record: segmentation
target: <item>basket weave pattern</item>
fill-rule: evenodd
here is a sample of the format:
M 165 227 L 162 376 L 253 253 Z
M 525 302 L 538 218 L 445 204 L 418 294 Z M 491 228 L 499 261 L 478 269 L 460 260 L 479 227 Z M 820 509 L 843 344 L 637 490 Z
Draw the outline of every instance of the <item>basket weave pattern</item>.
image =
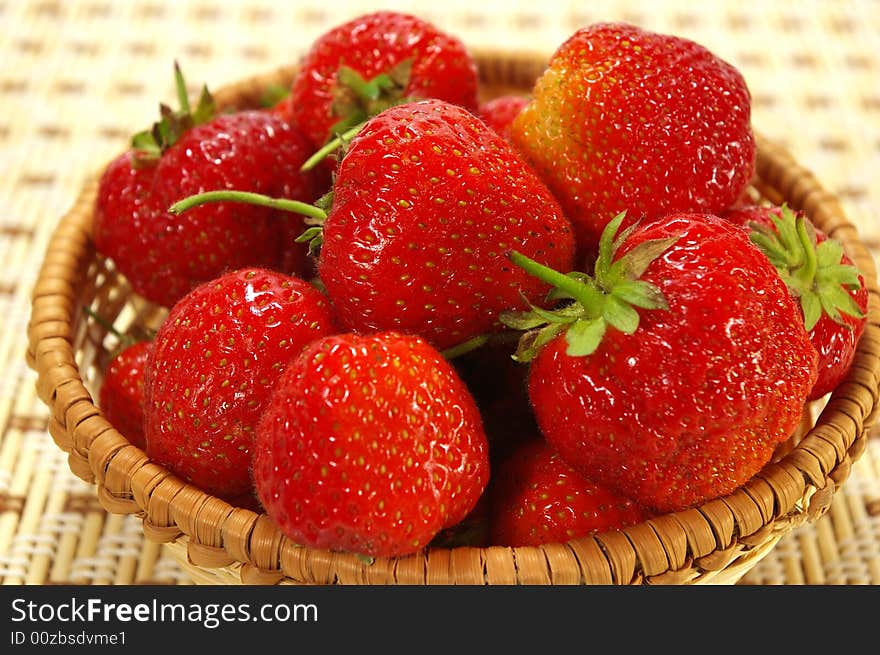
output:
M 151 461 L 105 419 L 93 400 L 114 339 L 81 310 L 85 305 L 123 330 L 132 325 L 157 327 L 166 313 L 133 295 L 111 263 L 95 254 L 91 236 L 92 211 L 99 175 L 93 177 L 53 233 L 33 294 L 31 320 L 28 329 L 28 364 L 38 373 L 37 393 L 50 410 L 49 430 L 58 447 L 68 453 L 70 468 L 77 476 L 95 485 L 99 501 L 108 512 L 141 516 L 145 537 L 170 545 L 198 583 L 243 584 L 305 583 L 324 584 L 729 584 L 737 581 L 789 531 L 824 514 L 836 489 L 847 479 L 852 463 L 861 455 L 877 411 L 880 380 L 880 310 L 875 263 L 835 197 L 785 151 L 760 135 L 754 190 L 761 198 L 806 212 L 817 226 L 841 243 L 862 273 L 870 292 L 868 322 L 850 372 L 828 400 L 805 407 L 803 425 L 769 465 L 735 493 L 685 511 L 663 515 L 626 529 L 541 547 L 435 548 L 407 557 L 366 562 L 354 555 L 304 548 L 289 541 L 267 516 L 232 506 L 184 482 Z M 476 52 L 486 98 L 513 91 L 526 92 L 544 67 L 540 59 Z M 287 85 L 296 69 L 288 67 L 223 88 L 215 94 L 221 108 L 255 107 L 269 84 Z

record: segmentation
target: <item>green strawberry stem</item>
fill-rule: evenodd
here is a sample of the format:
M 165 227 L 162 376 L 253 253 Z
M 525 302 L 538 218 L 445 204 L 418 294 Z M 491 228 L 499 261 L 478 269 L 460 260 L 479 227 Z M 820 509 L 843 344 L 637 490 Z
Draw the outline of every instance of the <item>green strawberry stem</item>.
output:
M 601 302 L 602 292 L 598 290 L 537 262 L 516 251 L 510 251 L 507 255 L 511 261 L 531 275 L 568 294 L 582 305 L 588 313 L 591 308 L 597 308 Z
M 445 349 L 441 353 L 445 359 L 449 360 L 457 358 L 469 353 L 489 344 L 495 344 L 507 346 L 517 342 L 520 337 L 520 332 L 513 330 L 505 330 L 501 331 L 478 335 L 458 344 Z
M 442 356 L 448 360 L 454 359 L 477 349 L 489 342 L 489 335 L 482 334 L 474 337 L 454 346 L 449 347 L 441 352 Z
M 82 307 L 84 313 L 101 326 L 108 334 L 112 334 L 119 341 L 120 349 L 138 342 L 152 339 L 154 335 L 148 328 L 136 328 L 129 332 L 122 332 L 105 318 L 97 313 L 90 306 L 84 305 Z
M 82 308 L 85 314 L 91 318 L 103 328 L 107 332 L 115 336 L 120 339 L 122 339 L 126 336 L 102 316 L 96 312 L 90 307 L 85 304 Z
M 516 251 L 507 252 L 508 259 L 528 273 L 553 287 L 548 299 L 567 301 L 556 309 L 548 310 L 532 305 L 529 312 L 503 312 L 500 317 L 502 323 L 523 333 L 512 358 L 525 362 L 534 358 L 543 346 L 560 334 L 564 334 L 567 344 L 566 353 L 571 356 L 585 356 L 595 352 L 610 327 L 631 335 L 638 328 L 640 317 L 636 307 L 644 309 L 668 309 L 666 299 L 656 286 L 640 279 L 646 268 L 676 241 L 677 237 L 645 241 L 637 245 L 624 255 L 615 259 L 615 253 L 634 228 L 627 228 L 617 239 L 615 236 L 626 214 L 620 213 L 608 223 L 601 237 L 593 275 L 576 271 L 564 274 L 537 262 Z
M 193 195 L 176 202 L 168 208 L 169 212 L 176 215 L 198 206 L 216 202 L 238 202 L 266 207 L 300 214 L 319 221 L 323 221 L 327 215 L 325 211 L 314 205 L 295 200 L 280 198 L 275 198 L 261 194 L 251 192 L 235 190 L 216 190 Z
M 338 135 L 323 146 L 307 159 L 301 167 L 300 171 L 308 171 L 312 169 L 328 156 L 346 145 L 360 130 L 365 123 L 361 122 L 353 127 Z

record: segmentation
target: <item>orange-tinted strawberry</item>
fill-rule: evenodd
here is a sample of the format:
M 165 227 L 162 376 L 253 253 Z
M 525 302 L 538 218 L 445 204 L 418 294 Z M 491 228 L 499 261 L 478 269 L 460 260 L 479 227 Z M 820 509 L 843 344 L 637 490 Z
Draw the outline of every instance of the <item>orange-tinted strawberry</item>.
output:
M 174 305 L 154 338 L 154 348 L 145 373 L 145 437 L 148 456 L 206 492 L 230 500 L 251 492 L 250 466 L 254 427 L 286 364 L 313 340 L 336 331 L 328 301 L 318 289 L 303 280 L 265 269 L 247 268 L 231 272 L 198 286 Z
M 197 107 L 190 109 L 182 79 L 178 77 L 181 111 L 175 113 L 163 106 L 163 119 L 150 131 L 135 135 L 132 148 L 115 159 L 102 174 L 95 208 L 94 237 L 97 251 L 110 258 L 138 294 L 155 303 L 169 307 L 195 286 L 230 270 L 246 266 L 261 266 L 301 275 L 308 263 L 304 247 L 292 241 L 302 230 L 301 218 L 274 213 L 270 209 L 234 204 L 222 204 L 176 217 L 166 211 L 169 205 L 186 196 L 213 188 L 235 188 L 311 201 L 323 190 L 316 188 L 316 173 L 299 170 L 312 151 L 307 139 L 292 125 L 268 110 L 251 110 L 215 115 L 211 96 L 205 91 Z
M 356 17 L 321 34 L 302 59 L 292 86 L 289 106 L 292 118 L 305 132 L 316 149 L 335 135 L 404 100 L 439 98 L 476 112 L 478 80 L 476 65 L 461 40 L 419 17 L 395 11 L 377 11 Z
M 618 213 L 625 210 L 630 220 L 681 211 L 718 213 L 734 203 L 751 179 L 755 161 L 755 145 L 751 124 L 750 93 L 740 71 L 697 43 L 675 35 L 650 32 L 626 23 L 598 23 L 578 30 L 557 49 L 532 91 L 532 102 L 521 111 L 510 127 L 511 138 L 559 199 L 577 231 L 581 251 L 595 250 L 602 228 Z
M 819 355 L 818 378 L 810 396 L 811 400 L 820 398 L 834 389 L 846 375 L 854 358 L 856 347 L 867 322 L 868 292 L 863 278 L 838 241 L 830 239 L 803 214 L 796 214 L 787 206 L 745 205 L 724 212 L 723 217 L 749 230 L 752 239 L 768 257 L 783 278 L 802 310 L 805 326 Z
M 460 523 L 475 507 L 489 479 L 486 439 L 474 401 L 450 364 L 420 337 L 385 332 L 367 336 L 344 334 L 326 337 L 312 343 L 289 365 L 265 409 L 257 430 L 253 468 L 255 486 L 265 511 L 293 541 L 306 546 L 353 552 L 369 556 L 399 556 L 415 552 L 426 546 L 441 530 Z
M 144 372 L 152 347 L 152 340 L 141 340 L 125 345 L 111 360 L 106 371 L 99 391 L 98 404 L 108 421 L 134 445 L 143 449 L 145 445 L 144 432 Z
M 505 316 L 512 325 L 535 329 L 524 337 L 519 357 L 530 360 L 529 393 L 541 431 L 563 458 L 583 475 L 657 512 L 678 510 L 732 492 L 759 471 L 796 428 L 817 375 L 817 355 L 804 328 L 801 313 L 778 273 L 742 229 L 712 214 L 675 214 L 636 226 L 616 236 L 622 214 L 609 223 L 603 234 L 594 273 L 556 274 L 512 254 L 513 260 L 558 286 L 563 304 L 548 324 L 546 313 Z
M 558 543 L 600 532 L 627 527 L 649 518 L 650 513 L 636 503 L 585 478 L 565 462 L 544 439 L 538 436 L 522 444 L 498 465 L 494 471 L 489 493 L 489 544 L 503 546 L 536 546 L 546 543 Z

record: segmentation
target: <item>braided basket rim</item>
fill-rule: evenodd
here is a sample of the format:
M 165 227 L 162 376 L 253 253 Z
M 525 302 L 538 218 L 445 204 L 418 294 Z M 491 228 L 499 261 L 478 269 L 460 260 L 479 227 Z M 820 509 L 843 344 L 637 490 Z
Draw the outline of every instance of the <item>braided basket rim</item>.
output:
M 797 163 L 783 147 L 758 134 L 757 168 L 753 185 L 763 197 L 805 212 L 829 236 L 839 240 L 862 273 L 869 291 L 868 321 L 849 374 L 820 406 L 814 406 L 799 442 L 734 493 L 686 510 L 662 515 L 628 528 L 537 547 L 430 548 L 413 556 L 366 561 L 356 555 L 305 548 L 290 542 L 267 516 L 230 505 L 182 481 L 149 459 L 102 416 L 77 361 L 84 318 L 79 310 L 83 294 L 93 282 L 95 254 L 91 236 L 91 212 L 100 171 L 90 177 L 70 210 L 61 218 L 50 239 L 32 292 L 26 361 L 37 374 L 37 394 L 49 409 L 49 430 L 57 445 L 66 452 L 72 473 L 96 486 L 97 497 L 109 513 L 140 515 L 147 539 L 173 544 L 180 559 L 202 578 L 226 584 L 675 584 L 734 583 L 792 529 L 821 516 L 829 508 L 833 494 L 848 477 L 851 465 L 862 453 L 877 411 L 880 382 L 880 303 L 875 262 L 835 196 L 824 189 L 811 171 Z M 486 97 L 529 90 L 546 63 L 536 53 L 474 52 Z M 256 107 L 268 85 L 290 83 L 297 66 L 289 65 L 223 87 L 214 94 L 220 108 Z

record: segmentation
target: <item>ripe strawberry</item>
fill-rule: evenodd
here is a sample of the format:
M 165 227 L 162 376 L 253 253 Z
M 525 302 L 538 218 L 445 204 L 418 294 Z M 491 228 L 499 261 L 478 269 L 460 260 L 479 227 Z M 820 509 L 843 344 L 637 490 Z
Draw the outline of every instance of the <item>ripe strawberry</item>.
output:
M 337 171 L 329 209 L 271 198 L 225 192 L 200 194 L 171 207 L 174 213 L 215 199 L 238 199 L 309 213 L 314 226 L 311 234 L 321 246 L 316 269 L 345 329 L 360 333 L 393 330 L 422 336 L 441 350 L 503 327 L 497 318 L 502 310 L 526 307 L 524 299 L 540 303 L 550 287 L 509 263 L 503 254 L 512 247 L 552 267 L 571 269 L 574 249 L 572 230 L 556 200 L 506 141 L 471 112 L 447 102 L 433 99 L 393 106 L 367 121 L 349 144 Z
M 246 268 L 223 275 L 194 289 L 174 305 L 155 336 L 154 349 L 145 374 L 145 433 L 148 456 L 207 492 L 228 500 L 251 491 L 250 464 L 254 427 L 285 365 L 313 340 L 335 331 L 328 301 L 320 291 L 303 280 L 264 269 Z
M 135 446 L 145 449 L 144 424 L 144 382 L 145 368 L 153 346 L 152 340 L 133 341 L 124 346 L 113 357 L 108 366 L 98 393 L 98 405 L 108 421 Z
M 526 95 L 508 94 L 496 97 L 481 104 L 478 109 L 478 114 L 496 133 L 510 141 L 509 128 L 515 118 L 525 107 L 530 100 Z
M 306 546 L 353 552 L 369 556 L 400 556 L 421 550 L 444 528 L 460 523 L 475 507 L 489 478 L 486 440 L 475 403 L 449 363 L 420 337 L 385 332 L 366 336 L 343 334 L 322 338 L 310 344 L 282 375 L 257 427 L 253 468 L 256 491 L 267 513 L 293 541 Z
M 291 242 L 288 223 L 297 223 L 296 233 L 302 232 L 301 220 L 273 215 L 270 209 L 226 204 L 177 217 L 167 213 L 167 207 L 175 201 L 206 189 L 236 188 L 312 201 L 319 194 L 313 173 L 299 170 L 312 151 L 305 137 L 294 127 L 269 110 L 249 110 L 215 116 L 212 98 L 205 90 L 196 109 L 190 109 L 182 77 L 178 73 L 178 92 L 182 110 L 176 113 L 163 106 L 163 118 L 151 131 L 135 135 L 132 148 L 112 161 L 101 177 L 94 216 L 94 237 L 97 251 L 110 258 L 140 296 L 168 308 L 196 285 L 216 277 L 225 271 L 246 266 L 263 266 L 301 274 L 307 263 L 305 248 Z
M 318 148 L 334 136 L 378 113 L 389 106 L 408 100 L 431 98 L 442 99 L 474 111 L 478 108 L 477 94 L 478 80 L 476 64 L 460 40 L 419 17 L 395 11 L 379 11 L 359 16 L 327 31 L 317 38 L 301 61 L 291 89 L 290 102 L 293 120 L 302 127 L 314 147 Z
M 595 250 L 602 228 L 618 213 L 625 210 L 631 220 L 682 211 L 718 213 L 733 203 L 749 182 L 755 166 L 755 144 L 751 124 L 750 93 L 740 72 L 701 45 L 679 36 L 651 32 L 623 23 L 598 23 L 578 30 L 557 49 L 532 91 L 532 102 L 517 116 L 510 128 L 511 138 L 557 196 L 576 230 L 580 249 L 585 253 Z
M 467 110 L 437 99 L 392 107 L 369 121 L 351 142 L 337 172 L 332 205 L 324 221 L 318 273 L 347 328 L 362 332 L 392 329 L 419 334 L 438 348 L 445 348 L 501 327 L 497 316 L 505 309 L 524 307 L 523 297 L 537 303 L 549 289 L 547 285 L 516 268 L 504 256 L 505 251 L 514 247 L 547 265 L 568 270 L 572 266 L 574 246 L 571 227 L 554 198 L 508 143 Z
M 547 441 L 538 437 L 523 444 L 503 461 L 494 472 L 490 488 L 489 542 L 494 545 L 517 547 L 562 542 L 600 532 L 627 527 L 649 518 L 650 513 L 631 500 L 621 496 L 583 477 L 570 466 L 552 449 Z
M 512 253 L 512 258 L 536 274 L 558 283 L 560 297 L 574 300 L 562 306 L 547 327 L 540 327 L 547 314 L 504 316 L 511 325 L 529 328 L 518 357 L 530 360 L 529 393 L 541 431 L 563 458 L 583 475 L 656 511 L 675 511 L 734 491 L 767 464 L 776 445 L 787 440 L 799 423 L 805 401 L 817 378 L 817 355 L 810 342 L 798 308 L 775 269 L 741 229 L 714 215 L 678 214 L 634 226 L 615 238 L 622 214 L 608 224 L 602 238 L 593 277 L 583 273 L 557 274 Z
M 747 205 L 728 210 L 723 217 L 748 230 L 752 239 L 770 259 L 799 303 L 810 338 L 819 355 L 818 379 L 808 399 L 815 400 L 834 390 L 848 372 L 855 354 L 855 349 L 867 323 L 868 294 L 864 279 L 837 241 L 830 239 L 803 214 L 795 214 L 789 207 Z

